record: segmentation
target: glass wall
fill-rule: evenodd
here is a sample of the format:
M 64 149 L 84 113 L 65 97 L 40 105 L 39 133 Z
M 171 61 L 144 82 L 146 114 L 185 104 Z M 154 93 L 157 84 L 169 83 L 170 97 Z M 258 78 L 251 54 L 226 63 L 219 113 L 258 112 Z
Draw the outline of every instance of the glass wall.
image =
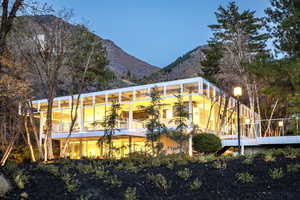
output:
M 73 132 L 85 131 L 104 130 L 103 121 L 105 117 L 109 112 L 112 102 L 121 102 L 120 118 L 118 128 L 123 129 L 140 129 L 145 128 L 145 123 L 147 119 L 147 115 L 141 107 L 149 105 L 149 92 L 154 86 L 152 85 L 147 88 L 135 89 L 127 91 L 114 92 L 106 94 L 95 93 L 94 96 L 82 96 L 77 113 L 77 119 L 74 126 Z M 174 116 L 174 105 L 176 101 L 175 95 L 182 92 L 187 109 L 188 109 L 189 97 L 192 96 L 192 122 L 204 131 L 213 132 L 219 129 L 221 117 L 225 101 L 220 101 L 224 95 L 220 90 L 203 79 L 198 81 L 184 82 L 175 82 L 171 85 L 167 84 L 164 86 L 158 84 L 157 88 L 163 100 L 162 101 L 160 120 L 167 126 L 173 127 L 176 126 L 172 120 Z M 53 108 L 53 132 L 68 132 L 71 124 L 71 98 L 54 101 Z M 228 114 L 223 132 L 229 134 L 236 134 L 236 116 L 235 112 L 236 106 L 236 102 L 234 98 L 230 98 L 228 109 Z M 34 106 L 34 108 L 39 110 L 43 115 L 41 113 L 42 128 L 46 122 L 47 101 Z M 241 112 L 242 118 L 250 118 L 254 116 L 246 106 L 241 106 Z M 129 125 L 129 120 L 132 123 Z
M 98 158 L 102 158 L 108 156 L 109 152 L 109 147 L 107 146 L 109 145 L 104 142 L 98 141 L 97 139 L 93 139 L 81 138 L 83 139 L 73 140 L 69 142 L 68 156 L 72 159 L 78 159 L 81 157 Z M 112 144 L 113 142 L 113 149 L 112 153 L 115 158 L 119 158 L 128 156 L 129 152 L 129 146 L 131 140 L 131 142 L 131 152 L 143 152 L 151 150 L 147 147 L 145 138 L 135 137 L 131 137 L 131 139 L 127 136 L 128 137 L 122 137 L 113 139 Z M 62 139 L 61 142 L 61 151 L 64 145 L 64 141 Z

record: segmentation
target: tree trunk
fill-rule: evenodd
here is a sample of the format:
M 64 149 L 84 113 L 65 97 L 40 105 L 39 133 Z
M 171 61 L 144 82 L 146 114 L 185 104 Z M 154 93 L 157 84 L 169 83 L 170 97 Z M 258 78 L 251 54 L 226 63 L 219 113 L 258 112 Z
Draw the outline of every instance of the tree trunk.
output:
M 27 120 L 25 116 L 24 122 L 26 137 L 27 141 L 26 141 L 30 151 L 32 162 L 36 162 L 36 158 L 35 157 L 34 152 L 31 141 L 28 127 L 28 118 Z

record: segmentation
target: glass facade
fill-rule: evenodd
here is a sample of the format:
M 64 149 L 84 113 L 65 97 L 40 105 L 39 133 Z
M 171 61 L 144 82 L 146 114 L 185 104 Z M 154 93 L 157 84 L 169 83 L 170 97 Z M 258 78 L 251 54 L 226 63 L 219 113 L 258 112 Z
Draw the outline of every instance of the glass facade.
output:
M 73 131 L 75 133 L 88 133 L 92 131 L 104 131 L 102 123 L 113 102 L 120 103 L 121 108 L 119 112 L 120 119 L 118 123 L 118 127 L 121 135 L 122 131 L 129 131 L 133 130 L 137 131 L 145 129 L 145 123 L 148 117 L 141 107 L 149 105 L 149 95 L 152 88 L 156 87 L 162 97 L 162 101 L 160 121 L 164 123 L 167 127 L 176 127 L 173 120 L 176 100 L 175 95 L 182 94 L 186 105 L 186 109 L 190 112 L 189 124 L 195 125 L 204 132 L 217 133 L 222 137 L 228 137 L 236 135 L 236 99 L 230 98 L 225 118 L 223 119 L 225 96 L 220 90 L 201 78 L 194 78 L 190 80 L 187 79 L 169 82 L 158 83 L 154 85 L 149 85 L 132 87 L 94 93 L 84 94 L 80 99 L 79 105 Z M 55 99 L 52 118 L 53 122 L 53 133 L 68 133 L 72 120 L 75 116 L 76 98 L 66 97 Z M 91 157 L 98 157 L 107 154 L 107 148 L 103 144 L 100 149 L 95 140 L 86 140 L 84 134 L 81 134 L 79 138 L 70 143 L 70 157 L 86 156 Z M 128 138 L 122 138 L 114 139 L 114 146 L 118 155 L 121 156 L 128 154 L 128 147 L 129 143 Z M 47 103 L 45 100 L 34 102 L 34 107 L 40 113 L 41 133 L 44 129 L 46 119 Z M 245 131 L 242 126 L 242 134 L 249 137 L 249 131 L 243 123 L 248 119 L 257 115 L 250 111 L 248 107 L 241 105 L 241 117 L 242 125 L 245 126 Z M 132 149 L 135 151 L 145 149 L 145 138 L 132 138 Z

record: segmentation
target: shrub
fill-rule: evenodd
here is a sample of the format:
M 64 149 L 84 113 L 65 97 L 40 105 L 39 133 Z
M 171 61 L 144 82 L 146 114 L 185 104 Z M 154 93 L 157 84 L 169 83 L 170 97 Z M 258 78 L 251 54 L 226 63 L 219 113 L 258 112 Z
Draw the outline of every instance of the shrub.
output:
M 59 170 L 59 168 L 53 165 L 48 165 L 40 164 L 36 166 L 41 169 L 46 171 L 55 176 L 59 176 L 60 175 Z
M 138 168 L 133 164 L 133 162 L 126 160 L 125 160 L 118 165 L 116 167 L 117 170 L 125 170 L 131 172 L 136 173 L 138 172 Z
M 128 187 L 125 192 L 124 195 L 124 199 L 127 200 L 135 200 L 137 199 L 136 192 L 136 188 L 134 187 L 135 188 L 129 187 Z
M 237 173 L 236 176 L 237 180 L 242 183 L 253 183 L 254 179 L 254 176 L 250 174 L 247 172 L 243 172 L 241 173 Z
M 245 164 L 250 165 L 253 163 L 253 156 L 247 156 L 242 162 Z
M 192 172 L 187 168 L 182 169 L 184 170 L 179 170 L 176 174 L 177 176 L 185 180 L 187 180 L 190 176 L 191 178 Z
M 284 176 L 284 172 L 283 172 L 282 168 L 273 168 L 275 169 L 271 169 L 269 170 L 269 174 L 272 179 L 279 179 L 283 177 Z
M 147 179 L 149 179 L 154 185 L 160 189 L 162 189 L 166 194 L 168 187 L 169 189 L 171 185 L 171 181 L 169 184 L 166 179 L 163 175 L 159 173 L 159 174 L 154 175 L 152 174 L 147 174 Z
M 80 162 L 77 166 L 78 171 L 82 172 L 84 174 L 89 174 L 94 172 L 94 168 L 92 164 L 93 163 L 86 163 L 88 164 L 81 163 Z
M 226 169 L 227 168 L 227 164 L 225 160 L 217 160 L 213 162 L 212 165 L 214 168 L 219 169 Z
M 282 150 L 284 151 L 282 151 L 285 158 L 293 159 L 297 158 L 298 154 L 299 156 L 299 151 L 298 149 L 294 149 L 294 148 L 289 147 L 284 149 Z
M 24 189 L 25 187 L 25 185 L 28 181 L 28 176 L 24 174 L 24 171 L 20 170 L 15 173 L 15 177 L 14 180 L 19 189 Z
M 71 192 L 75 192 L 78 189 L 79 185 L 79 180 L 76 179 L 75 176 L 68 173 L 67 173 L 62 176 L 62 180 L 63 180 L 66 186 L 67 191 L 71 193 Z
M 197 178 L 195 179 L 191 182 L 190 187 L 191 190 L 195 190 L 199 189 L 202 185 L 202 182 Z
M 96 177 L 101 179 L 104 178 L 107 174 L 107 173 L 103 167 L 101 166 L 97 166 L 95 170 L 95 173 Z
M 287 172 L 291 173 L 295 172 L 298 172 L 300 167 L 300 164 L 291 164 L 287 165 Z
M 272 162 L 276 160 L 276 157 L 273 156 L 272 152 L 266 152 L 264 155 L 264 160 L 267 162 Z
M 222 147 L 220 138 L 213 134 L 201 133 L 202 134 L 198 134 L 194 135 L 193 140 L 193 149 L 199 152 L 208 153 L 214 153 L 221 149 Z
M 8 180 L 6 179 L 5 178 L 3 175 L 0 175 L 0 197 L 4 197 L 6 193 L 7 193 L 11 190 L 11 186 Z
M 122 181 L 118 179 L 117 175 L 113 175 L 115 176 L 107 176 L 105 180 L 104 181 L 104 182 L 109 184 L 113 186 L 120 187 L 121 187 L 122 183 Z

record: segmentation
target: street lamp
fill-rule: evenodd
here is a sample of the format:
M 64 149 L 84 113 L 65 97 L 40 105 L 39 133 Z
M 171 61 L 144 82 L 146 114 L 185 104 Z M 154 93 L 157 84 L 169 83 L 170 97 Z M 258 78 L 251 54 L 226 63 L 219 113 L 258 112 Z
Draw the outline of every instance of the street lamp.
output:
M 242 95 L 242 88 L 239 86 L 235 87 L 234 86 L 233 93 L 234 97 L 238 98 L 237 99 L 237 121 L 238 137 L 238 149 L 240 155 L 241 153 L 241 141 L 240 120 L 240 101 L 239 99 Z
M 278 124 L 278 125 L 282 130 L 282 136 L 284 136 L 284 122 L 283 121 L 279 121 Z

